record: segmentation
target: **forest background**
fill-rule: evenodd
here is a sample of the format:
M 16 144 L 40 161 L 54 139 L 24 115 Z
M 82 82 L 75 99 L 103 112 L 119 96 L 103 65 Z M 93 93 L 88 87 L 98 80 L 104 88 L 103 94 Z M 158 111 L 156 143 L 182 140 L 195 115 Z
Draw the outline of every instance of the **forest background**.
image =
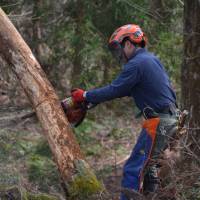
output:
M 148 50 L 155 53 L 162 61 L 170 77 L 178 99 L 178 105 L 182 107 L 181 94 L 181 67 L 183 60 L 183 13 L 184 3 L 180 0 L 143 0 L 139 1 L 135 0 L 56 0 L 0 0 L 0 4 L 30 47 L 49 79 L 61 99 L 70 95 L 71 88 L 79 87 L 85 90 L 102 86 L 111 82 L 121 70 L 121 66 L 113 59 L 107 47 L 107 43 L 110 36 L 116 28 L 124 24 L 133 23 L 140 25 L 148 37 Z M 0 61 L 0 128 L 0 184 L 13 185 L 18 185 L 34 193 L 43 192 L 57 195 L 62 199 L 62 192 L 56 167 L 51 158 L 51 153 L 47 143 L 41 134 L 42 132 L 36 118 L 31 118 L 15 123 L 14 118 L 31 110 L 28 100 L 17 80 L 2 58 Z M 90 111 L 82 125 L 75 129 L 75 134 L 87 159 L 99 177 L 114 195 L 118 196 L 121 168 L 135 142 L 140 126 L 140 120 L 133 118 L 138 111 L 131 99 L 126 98 L 102 104 Z M 177 179 L 171 185 L 172 189 L 179 181 L 177 199 L 200 199 L 200 194 L 199 190 L 200 184 L 198 176 L 190 177 L 188 184 L 183 183 L 188 176 Z M 196 171 L 196 162 L 192 169 Z

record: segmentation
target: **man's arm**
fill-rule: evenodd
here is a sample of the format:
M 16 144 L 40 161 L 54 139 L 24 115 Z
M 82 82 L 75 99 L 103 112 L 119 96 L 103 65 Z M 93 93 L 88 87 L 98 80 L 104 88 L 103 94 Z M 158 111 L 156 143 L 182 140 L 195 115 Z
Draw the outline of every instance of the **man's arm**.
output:
M 86 92 L 86 101 L 88 101 L 90 103 L 97 104 L 106 101 L 126 96 L 130 96 L 132 88 L 140 81 L 140 77 L 141 77 L 139 70 L 139 66 L 134 66 L 134 65 L 130 63 L 131 64 L 126 64 L 123 70 L 119 76 L 109 85 L 96 89 L 90 90 Z

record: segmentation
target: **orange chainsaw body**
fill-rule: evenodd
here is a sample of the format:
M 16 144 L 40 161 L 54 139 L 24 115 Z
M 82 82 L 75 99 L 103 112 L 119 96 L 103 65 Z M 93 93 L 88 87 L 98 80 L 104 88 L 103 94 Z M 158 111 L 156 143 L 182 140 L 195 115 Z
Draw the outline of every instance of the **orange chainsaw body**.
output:
M 87 104 L 85 102 L 81 103 L 74 103 L 72 98 L 70 97 L 67 98 L 61 101 L 61 105 L 70 124 L 73 126 L 77 127 L 83 120 L 84 119 L 87 112 Z

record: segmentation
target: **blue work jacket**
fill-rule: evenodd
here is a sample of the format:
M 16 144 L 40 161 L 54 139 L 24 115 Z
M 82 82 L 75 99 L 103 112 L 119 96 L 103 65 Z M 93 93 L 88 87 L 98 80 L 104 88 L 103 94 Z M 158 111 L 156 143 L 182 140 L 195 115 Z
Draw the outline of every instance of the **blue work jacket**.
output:
M 160 61 L 156 56 L 149 52 L 144 48 L 138 48 L 129 60 L 123 67 L 122 71 L 116 79 L 110 84 L 106 86 L 100 88 L 94 89 L 87 91 L 86 96 L 86 100 L 91 103 L 96 104 L 106 101 L 127 96 L 132 96 L 137 106 L 141 111 L 148 106 L 152 108 L 156 111 L 162 110 L 166 107 L 171 104 L 175 104 L 176 100 L 176 97 L 170 83 L 169 78 L 163 66 Z

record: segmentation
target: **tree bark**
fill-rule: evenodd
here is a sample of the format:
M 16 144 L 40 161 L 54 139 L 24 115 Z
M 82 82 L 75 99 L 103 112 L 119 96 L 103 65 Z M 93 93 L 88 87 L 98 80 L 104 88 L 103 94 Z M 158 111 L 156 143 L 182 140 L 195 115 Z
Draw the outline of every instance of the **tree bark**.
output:
M 182 83 L 182 100 L 183 106 L 189 110 L 191 119 L 190 120 L 190 126 L 195 129 L 189 131 L 192 131 L 192 136 L 194 136 L 197 143 L 200 141 L 200 115 L 199 117 L 200 109 L 200 86 L 199 88 L 200 80 L 200 24 L 200 0 L 195 0 L 191 1 L 189 0 L 185 0 L 184 3 L 184 55 L 181 75 Z
M 72 184 L 73 180 L 73 177 L 75 177 L 77 172 L 77 166 L 80 170 L 80 163 L 83 170 L 88 169 L 88 165 L 84 161 L 84 157 L 80 150 L 79 146 L 74 136 L 71 128 L 63 112 L 58 98 L 52 86 L 48 80 L 45 74 L 29 48 L 1 8 L 0 11 L 0 55 L 2 55 L 14 72 L 19 80 L 31 103 L 44 130 L 45 137 L 46 137 L 62 177 L 66 185 Z M 93 181 L 95 178 L 92 173 L 91 175 Z

